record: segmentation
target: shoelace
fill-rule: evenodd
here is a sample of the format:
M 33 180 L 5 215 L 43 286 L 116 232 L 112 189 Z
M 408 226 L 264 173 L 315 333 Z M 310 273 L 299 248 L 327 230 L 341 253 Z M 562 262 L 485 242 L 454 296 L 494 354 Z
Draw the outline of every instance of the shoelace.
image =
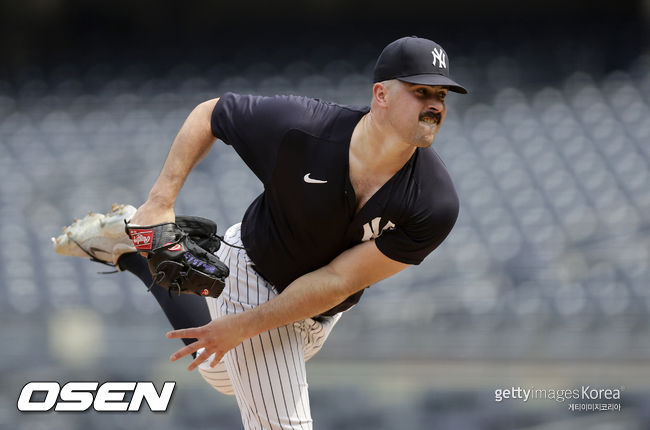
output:
M 100 259 L 95 255 L 88 250 L 86 249 L 77 241 L 71 236 L 67 237 L 74 243 L 85 253 L 89 256 L 91 261 L 97 262 L 111 267 L 116 267 L 116 265 L 112 263 L 107 262 Z M 108 274 L 117 273 L 120 271 L 116 269 L 116 270 L 112 271 L 100 272 L 96 272 L 99 274 Z
M 154 274 L 152 281 L 147 290 L 149 293 L 153 287 L 164 279 L 166 275 L 165 272 L 159 271 Z M 180 296 L 182 291 L 181 284 L 175 282 L 170 284 L 170 287 L 174 287 L 178 296 Z M 183 278 L 187 279 L 187 272 L 181 272 L 180 274 Z M 168 297 L 172 298 L 171 288 L 167 290 L 168 292 Z
M 244 250 L 246 248 L 244 247 L 231 244 L 225 240 L 223 236 L 220 236 L 216 234 L 213 235 L 218 238 L 222 241 L 222 242 L 231 247 Z

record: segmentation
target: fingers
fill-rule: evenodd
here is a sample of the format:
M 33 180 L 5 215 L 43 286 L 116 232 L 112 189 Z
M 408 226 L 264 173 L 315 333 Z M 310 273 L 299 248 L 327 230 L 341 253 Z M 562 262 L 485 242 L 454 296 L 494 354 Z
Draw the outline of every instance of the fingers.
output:
M 185 356 L 195 352 L 199 349 L 203 347 L 202 342 L 195 342 L 182 348 L 170 356 L 170 361 L 175 361 Z M 199 357 L 204 356 L 205 352 L 199 356 Z M 205 357 L 202 359 L 205 360 L 209 355 Z
M 188 371 L 191 371 L 198 367 L 198 366 L 209 358 L 212 354 L 211 352 L 210 352 L 206 349 L 205 351 L 196 357 L 188 367 Z M 218 362 L 221 358 L 222 357 L 217 355 L 219 354 L 215 354 L 215 358 L 211 361 L 210 367 L 214 367 L 215 360 Z
M 220 361 L 226 351 L 230 349 L 228 342 L 217 341 L 222 337 L 214 332 L 214 327 L 218 320 L 215 320 L 205 326 L 171 331 L 166 334 L 166 338 L 190 338 L 198 340 L 180 349 L 169 357 L 172 362 L 189 354 L 196 352 L 201 348 L 205 348 L 191 363 L 188 368 L 189 371 L 193 370 L 203 362 L 209 359 L 213 352 L 216 356 L 210 361 L 210 366 L 213 367 Z
M 166 337 L 169 338 L 198 338 L 200 328 L 191 328 L 187 329 L 181 329 L 168 332 L 167 331 Z
M 220 362 L 221 358 L 222 357 L 218 357 L 215 353 L 215 355 L 213 359 L 210 364 L 210 367 L 213 368 Z

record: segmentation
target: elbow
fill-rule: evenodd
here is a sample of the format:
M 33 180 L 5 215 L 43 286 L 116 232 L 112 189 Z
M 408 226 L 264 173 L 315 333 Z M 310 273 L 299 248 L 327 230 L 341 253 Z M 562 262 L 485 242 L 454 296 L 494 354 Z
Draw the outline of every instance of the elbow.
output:
M 203 121 L 206 121 L 209 125 L 211 122 L 212 113 L 216 105 L 220 98 L 216 98 L 214 99 L 208 100 L 201 103 L 195 107 L 192 113 Z
M 219 99 L 217 98 L 200 103 L 200 104 L 195 107 L 188 117 L 184 126 L 188 132 L 188 135 L 194 140 L 200 142 L 205 145 L 205 151 L 207 151 L 216 138 L 213 133 L 212 126 L 212 114 Z M 204 152 L 201 157 L 205 156 Z
M 198 105 L 194 110 L 207 111 L 211 114 L 214 109 L 214 108 L 219 100 L 219 98 L 215 98 L 203 102 Z

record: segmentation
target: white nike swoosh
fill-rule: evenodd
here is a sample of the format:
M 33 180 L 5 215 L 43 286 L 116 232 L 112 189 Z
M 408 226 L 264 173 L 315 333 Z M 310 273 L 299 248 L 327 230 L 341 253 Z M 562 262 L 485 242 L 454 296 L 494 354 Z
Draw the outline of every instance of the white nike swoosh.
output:
M 327 182 L 326 180 L 322 180 L 314 179 L 310 178 L 310 173 L 307 173 L 303 178 L 306 183 L 322 184 Z

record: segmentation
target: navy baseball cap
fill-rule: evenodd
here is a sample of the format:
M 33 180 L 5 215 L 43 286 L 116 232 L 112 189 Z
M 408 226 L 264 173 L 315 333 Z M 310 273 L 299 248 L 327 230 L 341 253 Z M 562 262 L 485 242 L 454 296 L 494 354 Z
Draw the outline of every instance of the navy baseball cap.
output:
M 373 83 L 394 79 L 415 84 L 443 86 L 454 92 L 466 94 L 467 90 L 449 77 L 449 60 L 447 54 L 439 44 L 427 39 L 412 36 L 398 39 L 385 47 L 378 59 L 374 69 Z

